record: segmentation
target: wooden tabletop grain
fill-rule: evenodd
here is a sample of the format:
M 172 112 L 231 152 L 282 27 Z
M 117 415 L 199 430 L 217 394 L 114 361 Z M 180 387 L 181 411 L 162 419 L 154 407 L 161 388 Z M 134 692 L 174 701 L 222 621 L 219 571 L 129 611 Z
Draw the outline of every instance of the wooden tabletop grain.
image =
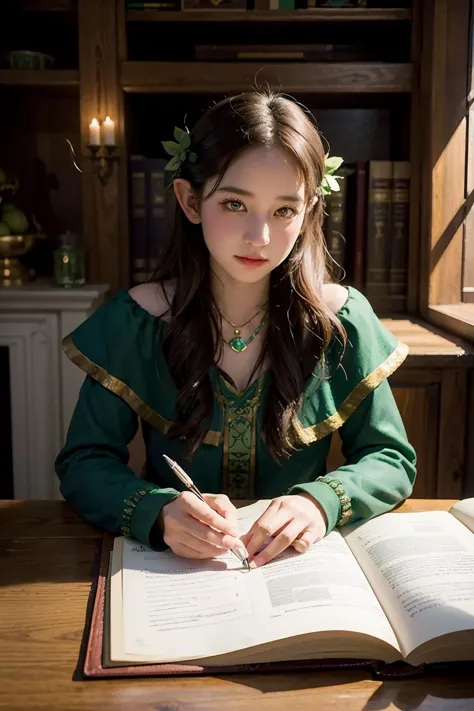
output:
M 373 679 L 369 671 L 353 670 L 231 675 L 227 676 L 141 679 L 82 680 L 80 675 L 84 640 L 84 630 L 92 581 L 96 573 L 94 562 L 100 546 L 101 532 L 79 519 L 64 502 L 40 501 L 0 501 L 0 708 L 12 711 L 165 711 L 289 711 L 320 711 L 324 709 L 351 711 L 401 710 L 456 711 L 474 709 L 474 675 L 465 669 L 422 678 L 387 680 Z M 404 511 L 449 508 L 453 501 L 411 500 L 397 510 Z

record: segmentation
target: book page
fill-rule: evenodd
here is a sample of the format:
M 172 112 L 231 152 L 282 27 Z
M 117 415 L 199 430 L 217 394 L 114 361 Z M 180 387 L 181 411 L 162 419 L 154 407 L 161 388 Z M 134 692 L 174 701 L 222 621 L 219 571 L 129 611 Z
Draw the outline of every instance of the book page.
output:
M 205 561 L 180 558 L 170 551 L 156 552 L 129 539 L 124 539 L 122 582 L 123 606 L 123 646 L 125 654 L 158 661 L 181 661 L 223 654 L 310 632 L 329 630 L 341 630 L 376 637 L 392 647 L 389 657 L 399 656 L 398 642 L 373 591 L 339 532 L 335 531 L 301 555 L 290 549 L 265 566 L 247 571 L 231 553 Z M 259 503 L 252 511 L 239 510 L 239 518 L 245 531 L 267 506 Z
M 435 637 L 465 629 L 474 629 L 474 535 L 447 511 L 412 513 L 387 513 L 361 524 L 341 529 L 342 534 L 362 567 L 401 643 L 401 650 L 405 657 L 418 646 Z
M 456 502 L 449 510 L 449 512 L 465 525 L 470 531 L 474 533 L 474 497 Z

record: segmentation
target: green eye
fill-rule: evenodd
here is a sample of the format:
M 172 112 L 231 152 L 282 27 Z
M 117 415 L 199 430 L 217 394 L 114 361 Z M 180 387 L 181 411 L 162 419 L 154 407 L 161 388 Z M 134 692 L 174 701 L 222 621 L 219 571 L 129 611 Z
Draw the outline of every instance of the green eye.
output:
M 295 213 L 293 209 L 285 206 L 285 207 L 280 208 L 277 210 L 277 214 L 280 213 L 279 216 L 283 218 L 292 217 Z M 281 214 L 281 211 L 285 211 L 285 214 Z

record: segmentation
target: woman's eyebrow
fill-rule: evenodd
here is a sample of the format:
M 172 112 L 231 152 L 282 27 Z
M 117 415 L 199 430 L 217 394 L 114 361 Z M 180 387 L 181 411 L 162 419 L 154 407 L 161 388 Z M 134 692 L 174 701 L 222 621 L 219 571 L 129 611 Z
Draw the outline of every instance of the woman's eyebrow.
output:
M 218 191 L 232 192 L 244 196 L 251 197 L 255 197 L 255 195 L 247 190 L 233 186 L 223 186 L 218 188 Z M 302 203 L 303 201 L 301 197 L 297 195 L 282 195 L 277 197 L 274 199 L 296 203 Z

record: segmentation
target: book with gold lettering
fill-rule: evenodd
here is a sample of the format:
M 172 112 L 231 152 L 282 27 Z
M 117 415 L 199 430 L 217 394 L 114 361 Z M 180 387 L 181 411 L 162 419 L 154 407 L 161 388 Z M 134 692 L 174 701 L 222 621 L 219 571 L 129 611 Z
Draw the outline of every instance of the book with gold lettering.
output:
M 378 674 L 419 674 L 434 664 L 474 660 L 474 498 L 459 501 L 448 510 L 413 513 L 385 513 L 364 523 L 337 528 L 301 555 L 290 549 L 260 568 L 245 570 L 232 554 L 205 561 L 180 558 L 169 550 L 157 552 L 135 541 L 118 536 L 104 549 L 84 671 L 87 677 L 138 675 L 224 673 L 257 670 L 371 666 Z M 270 502 L 259 501 L 238 511 L 242 533 L 248 530 Z

